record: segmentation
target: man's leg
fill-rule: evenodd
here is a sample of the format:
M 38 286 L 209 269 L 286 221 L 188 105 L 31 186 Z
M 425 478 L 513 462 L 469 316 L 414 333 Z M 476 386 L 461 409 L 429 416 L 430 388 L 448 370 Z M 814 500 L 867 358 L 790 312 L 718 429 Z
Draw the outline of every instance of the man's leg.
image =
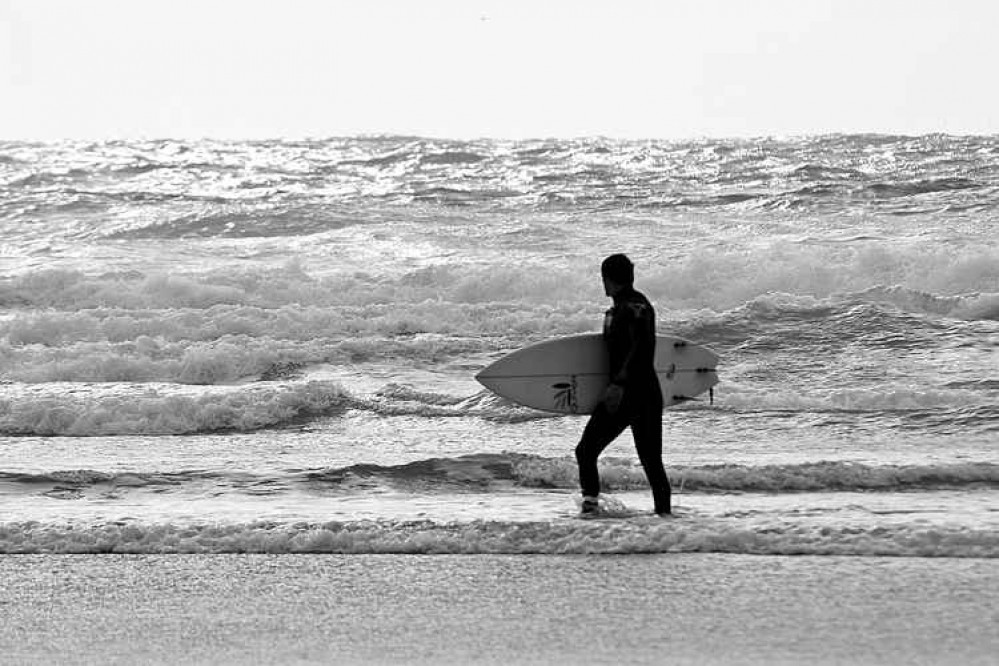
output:
M 584 430 L 575 452 L 579 470 L 579 479 L 583 496 L 596 498 L 599 494 L 600 486 L 597 459 L 601 453 L 627 426 L 626 420 L 617 415 L 610 415 L 601 404 L 592 414 Z
M 637 452 L 651 488 L 654 501 L 654 509 L 657 514 L 671 514 L 671 487 L 662 462 L 662 410 L 652 405 L 636 414 L 631 425 Z

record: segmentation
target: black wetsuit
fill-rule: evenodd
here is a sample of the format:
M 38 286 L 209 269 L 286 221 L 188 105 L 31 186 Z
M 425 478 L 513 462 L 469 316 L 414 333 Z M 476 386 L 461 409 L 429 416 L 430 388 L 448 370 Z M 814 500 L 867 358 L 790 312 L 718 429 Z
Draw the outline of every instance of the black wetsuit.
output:
M 660 385 L 654 367 L 655 343 L 655 312 L 647 297 L 631 288 L 626 288 L 614 297 L 614 306 L 606 313 L 603 333 L 610 359 L 611 382 L 623 386 L 623 397 L 617 410 L 612 414 L 603 403 L 598 406 L 588 421 L 575 452 L 578 464 L 581 488 L 584 496 L 597 497 L 600 489 L 597 460 L 602 451 L 627 428 L 631 427 L 638 455 L 652 490 L 656 513 L 669 513 L 671 509 L 671 489 L 662 461 L 662 421 L 663 401 Z

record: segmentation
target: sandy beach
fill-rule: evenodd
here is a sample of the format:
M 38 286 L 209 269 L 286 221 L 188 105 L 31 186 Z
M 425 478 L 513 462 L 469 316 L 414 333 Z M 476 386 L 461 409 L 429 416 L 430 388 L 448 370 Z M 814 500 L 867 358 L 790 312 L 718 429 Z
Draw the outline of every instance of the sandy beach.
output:
M 274 664 L 278 663 L 779 664 L 992 664 L 997 648 L 995 599 L 999 597 L 999 578 L 995 561 L 978 559 L 768 557 L 729 555 L 575 556 L 325 556 L 294 555 L 26 556 L 1 558 L 3 622 L 0 626 L 0 649 L 7 664 Z

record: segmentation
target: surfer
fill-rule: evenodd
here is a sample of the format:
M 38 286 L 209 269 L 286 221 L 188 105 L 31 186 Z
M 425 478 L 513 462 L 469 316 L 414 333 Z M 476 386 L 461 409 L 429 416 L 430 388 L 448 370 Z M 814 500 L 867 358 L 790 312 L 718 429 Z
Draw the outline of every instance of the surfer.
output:
M 639 458 L 652 490 L 655 513 L 668 516 L 671 512 L 671 487 L 662 462 L 662 421 L 663 401 L 659 381 L 654 368 L 656 334 L 655 313 L 652 305 L 644 295 L 633 288 L 634 266 L 625 254 L 614 254 L 602 261 L 601 272 L 606 295 L 613 299 L 613 305 L 605 314 L 603 336 L 609 353 L 611 382 L 601 402 L 592 414 L 575 450 L 583 499 L 581 510 L 584 515 L 597 513 L 600 486 L 597 459 L 605 448 L 630 426 Z

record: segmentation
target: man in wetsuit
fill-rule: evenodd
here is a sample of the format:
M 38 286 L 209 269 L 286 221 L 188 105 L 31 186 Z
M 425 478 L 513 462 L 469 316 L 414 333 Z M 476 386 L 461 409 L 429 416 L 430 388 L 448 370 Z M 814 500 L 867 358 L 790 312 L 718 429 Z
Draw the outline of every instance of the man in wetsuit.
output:
M 601 271 L 606 295 L 613 299 L 613 306 L 605 315 L 603 334 L 609 355 L 611 380 L 603 399 L 591 416 L 575 450 L 583 499 L 581 511 L 584 515 L 597 513 L 600 484 L 596 459 L 608 445 L 630 425 L 639 458 L 652 489 L 655 512 L 660 515 L 671 514 L 671 488 L 662 461 L 662 422 L 663 400 L 660 385 L 654 367 L 656 332 L 654 309 L 646 297 L 633 288 L 634 270 L 632 262 L 624 254 L 614 254 L 603 261 Z

